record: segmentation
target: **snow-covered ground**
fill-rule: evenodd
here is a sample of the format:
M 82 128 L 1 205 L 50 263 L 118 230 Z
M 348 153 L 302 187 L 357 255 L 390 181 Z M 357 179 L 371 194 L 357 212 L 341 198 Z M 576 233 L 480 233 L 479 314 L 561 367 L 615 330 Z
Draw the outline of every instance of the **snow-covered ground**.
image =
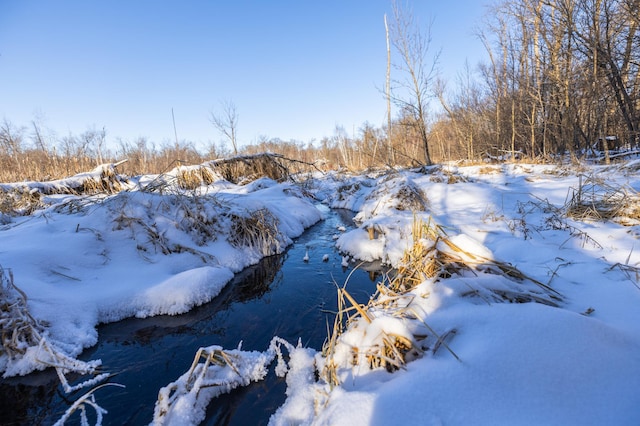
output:
M 351 322 L 322 352 L 275 340 L 262 354 L 239 349 L 208 347 L 190 370 L 161 391 L 154 422 L 169 424 L 196 424 L 203 419 L 205 402 L 217 392 L 199 392 L 211 384 L 224 385 L 225 391 L 261 378 L 274 359 L 278 373 L 287 377 L 287 401 L 270 419 L 275 424 L 640 424 L 640 251 L 635 245 L 640 235 L 638 216 L 639 164 L 631 161 L 620 165 L 568 167 L 533 165 L 442 166 L 420 171 L 400 171 L 366 175 L 318 174 L 301 188 L 264 179 L 240 187 L 221 180 L 192 191 L 162 190 L 140 191 L 150 177 L 131 182 L 128 190 L 107 196 L 48 195 L 43 201 L 44 208 L 28 216 L 2 218 L 6 224 L 0 229 L 0 266 L 12 269 L 15 284 L 27 295 L 27 308 L 52 346 L 65 356 L 74 357 L 97 341 L 96 325 L 129 317 L 181 313 L 212 299 L 237 271 L 266 255 L 280 252 L 307 227 L 323 218 L 307 193 L 329 206 L 355 210 L 358 228 L 342 234 L 335 244 L 350 258 L 366 261 L 380 260 L 400 269 L 407 263 L 407 253 L 423 253 L 435 259 L 433 273 L 424 273 L 413 285 L 386 283 L 368 306 L 350 310 Z M 38 347 L 21 356 L 0 355 L 0 369 L 7 377 L 46 367 L 38 358 Z M 348 308 L 348 286 L 343 295 Z

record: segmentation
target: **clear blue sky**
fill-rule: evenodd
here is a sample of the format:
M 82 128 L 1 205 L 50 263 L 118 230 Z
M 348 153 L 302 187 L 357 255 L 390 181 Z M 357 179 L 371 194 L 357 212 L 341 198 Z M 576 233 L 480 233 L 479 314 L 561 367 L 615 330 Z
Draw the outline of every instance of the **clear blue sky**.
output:
M 386 104 L 380 89 L 384 87 L 386 68 L 386 48 L 383 14 L 391 15 L 391 0 L 249 1 L 62 0 L 58 1 L 0 0 L 0 117 L 18 125 L 28 125 L 37 116 L 44 117 L 43 123 L 60 137 L 92 128 L 106 129 L 110 145 L 119 137 L 130 141 L 142 135 L 157 144 L 175 140 L 170 110 L 174 109 L 178 138 L 196 143 L 200 147 L 223 140 L 209 121 L 210 112 L 219 108 L 221 99 L 233 101 L 239 114 L 238 137 L 240 144 L 254 142 L 262 135 L 306 142 L 332 135 L 336 125 L 342 125 L 349 132 L 356 131 L 365 121 L 379 127 L 384 121 Z M 432 19 L 432 52 L 442 49 L 440 64 L 444 77 L 452 80 L 463 68 L 466 58 L 474 65 L 483 55 L 482 47 L 473 34 L 485 10 L 480 0 L 418 0 L 407 3 L 417 19 L 426 26 Z

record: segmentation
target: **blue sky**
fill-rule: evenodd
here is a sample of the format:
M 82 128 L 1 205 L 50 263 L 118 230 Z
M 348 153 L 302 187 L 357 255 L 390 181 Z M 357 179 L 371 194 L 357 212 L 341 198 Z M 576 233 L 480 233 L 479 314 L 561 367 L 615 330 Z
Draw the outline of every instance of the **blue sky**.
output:
M 116 138 L 132 141 L 141 135 L 158 144 L 174 140 L 171 110 L 175 115 L 178 138 L 196 143 L 199 148 L 224 139 L 209 122 L 210 111 L 219 110 L 221 100 L 233 101 L 239 114 L 238 139 L 241 144 L 254 142 L 261 136 L 308 142 L 332 135 L 336 125 L 342 125 L 350 134 L 366 122 L 379 126 L 384 122 L 386 103 L 380 89 L 384 87 L 386 68 L 386 48 L 383 14 L 391 15 L 391 0 L 259 1 L 236 1 L 68 0 L 62 1 L 0 0 L 0 117 L 18 125 L 28 125 L 36 116 L 59 137 L 105 127 L 108 141 L 114 145 Z M 483 58 L 483 48 L 473 34 L 485 10 L 480 0 L 422 1 L 407 2 L 417 20 L 425 25 L 432 21 L 432 53 L 441 48 L 440 67 L 444 77 L 452 81 L 468 59 L 473 65 Z

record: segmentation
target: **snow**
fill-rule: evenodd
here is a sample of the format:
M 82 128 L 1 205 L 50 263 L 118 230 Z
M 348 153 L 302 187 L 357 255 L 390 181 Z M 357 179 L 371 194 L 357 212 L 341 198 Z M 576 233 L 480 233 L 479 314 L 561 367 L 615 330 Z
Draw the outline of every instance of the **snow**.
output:
M 27 294 L 30 314 L 48 325 L 49 339 L 66 355 L 73 357 L 97 342 L 96 325 L 129 317 L 144 317 L 163 314 L 177 315 L 209 301 L 218 294 L 235 273 L 258 261 L 267 254 L 279 253 L 307 228 L 322 218 L 322 213 L 295 186 L 262 180 L 246 188 L 221 181 L 196 192 L 174 193 L 147 192 L 138 187 L 109 196 L 62 196 L 50 197 L 48 206 L 32 215 L 13 218 L 0 232 L 0 265 L 13 271 L 16 285 Z M 244 241 L 232 239 L 240 234 L 243 218 L 251 225 L 252 216 L 256 213 L 269 212 L 273 217 L 272 241 L 265 241 L 258 230 L 250 228 Z M 34 361 L 30 369 L 22 364 L 21 375 L 45 366 Z
M 640 257 L 634 250 L 637 229 L 609 221 L 580 221 L 557 217 L 572 189 L 579 186 L 578 174 L 552 167 L 515 165 L 498 167 L 450 167 L 447 171 L 460 178 L 451 184 L 435 175 L 402 172 L 396 177 L 353 193 L 353 182 L 346 181 L 347 192 L 328 197 L 331 204 L 357 207 L 361 227 L 340 236 L 336 243 L 346 254 L 360 260 L 378 259 L 397 266 L 403 251 L 410 246 L 414 216 L 441 225 L 451 242 L 473 257 L 506 262 L 563 295 L 556 307 L 538 303 L 502 303 L 496 300 L 494 290 L 508 290 L 541 296 L 544 292 L 532 285 L 524 291 L 521 283 L 495 275 L 469 274 L 433 281 L 428 280 L 405 295 L 406 303 L 394 309 L 366 311 L 376 316 L 370 324 L 359 317 L 341 337 L 331 362 L 338 362 L 339 385 L 332 386 L 321 380 L 306 386 L 316 392 L 313 403 L 290 396 L 270 422 L 276 424 L 640 424 L 639 396 L 635 390 L 640 384 L 640 309 L 640 291 L 635 273 Z M 421 344 L 423 351 L 399 370 L 391 373 L 382 368 L 372 370 L 353 360 L 354 347 L 360 353 L 380 346 L 380 336 L 407 335 L 445 336 L 450 351 L 430 338 Z M 388 187 L 379 193 L 390 193 L 389 181 L 399 194 L 399 185 L 419 188 L 428 200 L 427 212 L 408 211 L 387 196 L 371 196 L 373 187 Z M 599 167 L 589 171 L 613 185 L 639 186 L 635 175 L 613 167 Z M 324 407 L 302 419 L 290 413 L 308 412 L 312 406 Z M 371 241 L 365 227 L 375 227 L 381 234 Z M 317 354 L 318 369 L 328 360 Z M 472 290 L 480 297 L 462 296 Z M 400 315 L 410 309 L 409 319 Z M 621 265 L 633 268 L 625 273 Z
M 246 385 L 253 381 L 263 380 L 267 373 L 267 365 L 271 363 L 275 355 L 274 349 L 264 352 L 235 350 L 225 351 L 220 346 L 211 346 L 200 350 L 191 369 L 176 380 L 160 390 L 158 402 L 155 407 L 153 423 L 157 425 L 178 425 L 182 426 L 197 425 L 205 418 L 206 406 L 211 399 L 223 393 L 227 393 L 237 387 Z M 206 360 L 202 363 L 198 362 L 202 358 Z
M 585 179 L 597 177 L 600 189 L 625 187 L 625 196 L 638 205 L 638 161 L 609 166 L 560 166 L 519 164 L 469 166 L 447 165 L 419 171 L 406 170 L 364 175 L 317 174 L 304 188 L 330 208 L 348 208 L 357 213 L 355 230 L 339 229 L 335 239 L 345 267 L 354 267 L 359 261 L 379 261 L 398 268 L 406 252 L 417 244 L 458 263 L 447 275 L 425 277 L 409 290 L 381 294 L 337 336 L 331 353 L 280 342 L 259 353 L 208 346 L 203 353 L 234 358 L 234 369 L 227 363 L 198 364 L 161 391 L 165 398 L 156 405 L 156 424 L 197 424 L 203 420 L 207 402 L 218 394 L 260 379 L 277 357 L 277 374 L 287 376 L 287 401 L 271 416 L 271 424 L 495 424 L 640 424 L 640 286 L 638 282 L 640 226 L 623 212 L 614 219 L 580 218 L 569 215 L 567 203 Z M 150 176 L 127 183 L 128 191 L 106 196 L 49 195 L 42 209 L 28 216 L 3 218 L 0 241 L 0 265 L 12 269 L 16 285 L 27 294 L 30 314 L 47 326 L 47 338 L 65 355 L 73 357 L 97 342 L 97 324 L 133 316 L 176 315 L 213 299 L 235 273 L 269 253 L 280 252 L 308 227 L 324 217 L 322 211 L 295 185 L 263 179 L 241 186 L 220 180 L 191 193 L 140 191 L 140 184 L 155 181 Z M 250 233 L 238 241 L 237 222 L 254 218 L 257 211 L 273 225 L 269 241 Z M 20 364 L 3 353 L 0 360 L 5 376 L 43 368 L 30 351 Z M 411 346 L 400 360 L 394 352 L 380 356 L 385 345 L 404 342 Z M 289 358 L 281 357 L 280 345 L 288 349 Z M 418 229 L 428 229 L 433 234 L 417 235 Z M 334 381 L 326 373 L 334 370 Z

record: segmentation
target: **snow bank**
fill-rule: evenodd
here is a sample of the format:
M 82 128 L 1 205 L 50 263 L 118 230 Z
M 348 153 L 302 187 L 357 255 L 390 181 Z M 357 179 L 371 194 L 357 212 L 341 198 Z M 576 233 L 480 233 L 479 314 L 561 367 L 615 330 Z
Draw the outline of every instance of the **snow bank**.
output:
M 193 307 L 207 302 L 217 295 L 227 282 L 232 279 L 233 273 L 225 268 L 201 267 L 179 273 L 159 284 L 144 290 L 135 297 L 132 306 L 135 311 L 135 316 L 141 318 L 163 314 L 174 315 L 187 312 Z
M 206 407 L 210 400 L 223 393 L 227 393 L 239 386 L 245 386 L 251 382 L 262 380 L 267 374 L 267 365 L 271 363 L 275 355 L 273 351 L 266 352 L 233 350 L 225 351 L 219 345 L 199 349 L 191 369 L 176 380 L 160 390 L 158 400 L 155 407 L 153 425 L 160 425 L 184 426 L 197 425 L 205 418 Z M 205 361 L 200 363 L 201 358 Z
M 307 189 L 329 206 L 356 211 L 356 229 L 342 234 L 335 242 L 346 257 L 382 261 L 395 267 L 414 265 L 403 270 L 399 282 L 389 279 L 367 306 L 354 304 L 345 288 L 338 291 L 345 308 L 323 352 L 279 342 L 290 352 L 286 362 L 275 344 L 263 352 L 230 351 L 214 346 L 201 349 L 189 371 L 160 391 L 155 423 L 198 424 L 211 397 L 262 378 L 277 357 L 276 373 L 287 376 L 287 399 L 271 418 L 271 424 L 630 424 L 640 424 L 640 308 L 640 253 L 636 248 L 640 228 L 633 223 L 568 216 L 565 207 L 570 188 L 577 188 L 589 172 L 613 187 L 640 188 L 636 164 L 585 169 L 520 164 L 499 166 L 446 167 L 363 176 L 332 174 L 314 177 Z M 296 187 L 263 179 L 243 187 L 220 181 L 194 190 L 193 195 L 136 191 L 103 199 L 52 198 L 50 208 L 27 218 L 14 219 L 0 231 L 0 264 L 13 267 L 17 285 L 27 293 L 29 309 L 36 319 L 49 322 L 47 333 L 64 354 L 73 355 L 96 341 L 95 324 L 134 315 L 177 314 L 214 297 L 231 275 L 268 253 L 278 252 L 323 215 Z
M 196 425 L 204 420 L 206 408 L 210 400 L 221 394 L 229 392 L 239 386 L 245 386 L 252 382 L 261 380 L 266 376 L 268 367 L 274 359 L 278 358 L 278 365 L 275 372 L 280 376 L 286 374 L 288 368 L 282 357 L 282 346 L 286 348 L 291 356 L 291 369 L 296 368 L 296 359 L 300 357 L 297 353 L 305 349 L 295 348 L 289 343 L 278 337 L 273 337 L 266 351 L 242 351 L 240 346 L 235 350 L 226 350 L 216 345 L 199 349 L 192 364 L 191 368 L 175 381 L 162 388 L 159 392 L 154 411 L 153 425 L 178 425 L 183 426 Z
M 322 218 L 322 214 L 296 186 L 261 180 L 245 187 L 220 181 L 188 191 L 176 186 L 174 178 L 147 180 L 143 186 L 109 196 L 92 197 L 67 195 L 47 197 L 47 207 L 29 216 L 12 218 L 0 231 L 0 265 L 12 268 L 16 284 L 27 296 L 28 308 L 33 317 L 45 324 L 50 341 L 70 358 L 97 342 L 96 326 L 102 322 L 110 322 L 133 316 L 142 317 L 164 314 L 175 315 L 207 302 L 217 295 L 235 273 L 269 255 L 280 253 L 307 228 Z M 43 366 L 30 356 L 15 373 L 24 374 Z M 0 366 L 6 365 L 6 353 L 0 353 Z
M 569 187 L 578 187 L 582 178 L 570 170 L 549 166 L 517 166 L 448 168 L 444 176 L 408 172 L 372 183 L 368 177 L 366 190 L 345 191 L 329 201 L 358 210 L 359 228 L 341 236 L 336 243 L 347 254 L 363 260 L 379 259 L 397 267 L 403 259 L 398 253 L 416 241 L 413 227 L 417 220 L 439 224 L 449 243 L 425 240 L 424 245 L 458 257 L 445 274 L 428 279 L 400 296 L 392 291 L 378 296 L 376 303 L 354 319 L 332 344 L 333 352 L 315 353 L 315 370 L 308 361 L 305 377 L 313 370 L 320 379 L 306 382 L 292 379 L 285 404 L 271 417 L 271 424 L 534 424 L 640 424 L 640 397 L 635 391 L 640 385 L 640 317 L 639 254 L 635 251 L 636 226 L 623 227 L 614 222 L 570 219 L 563 213 Z M 412 182 L 428 200 L 427 211 L 407 211 L 385 195 Z M 619 173 L 618 168 L 597 168 L 598 177 L 613 186 L 640 187 L 636 175 Z
M 317 424 L 476 424 L 482 425 L 543 424 L 638 424 L 640 417 L 637 407 L 640 400 L 635 391 L 640 384 L 640 360 L 637 356 L 638 338 L 608 327 L 599 321 L 559 309 L 534 304 L 518 305 L 462 306 L 428 319 L 430 326 L 439 327 L 445 324 L 457 324 L 459 332 L 450 343 L 461 360 L 457 360 L 444 350 L 409 363 L 405 369 L 392 373 L 378 373 L 374 380 L 358 374 L 333 391 L 326 407 L 317 417 L 306 418 Z

